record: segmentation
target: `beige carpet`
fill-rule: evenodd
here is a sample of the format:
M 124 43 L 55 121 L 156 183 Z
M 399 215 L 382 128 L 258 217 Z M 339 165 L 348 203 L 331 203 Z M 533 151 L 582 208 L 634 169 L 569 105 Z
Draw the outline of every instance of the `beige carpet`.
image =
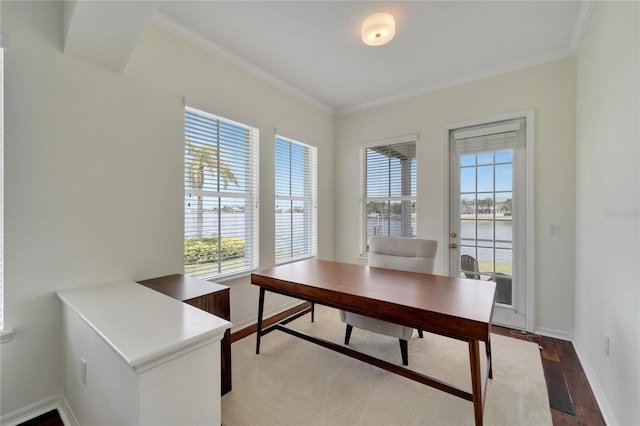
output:
M 278 331 L 274 331 L 262 338 L 261 355 L 255 355 L 255 334 L 232 344 L 233 391 L 222 398 L 222 421 L 225 426 L 242 425 L 474 425 L 472 403 L 423 385 Z M 488 384 L 485 406 L 484 422 L 488 425 L 552 425 L 547 392 L 538 348 L 536 344 L 492 334 L 493 367 L 494 377 Z M 470 376 L 467 343 L 427 333 L 424 339 L 419 339 L 416 332 L 409 344 L 409 364 L 412 369 L 470 390 Z M 343 341 L 344 328 L 335 309 L 316 306 L 316 322 L 311 324 L 309 314 L 293 322 L 289 326 L 338 343 Z M 349 346 L 394 363 L 401 364 L 398 340 L 354 329 Z

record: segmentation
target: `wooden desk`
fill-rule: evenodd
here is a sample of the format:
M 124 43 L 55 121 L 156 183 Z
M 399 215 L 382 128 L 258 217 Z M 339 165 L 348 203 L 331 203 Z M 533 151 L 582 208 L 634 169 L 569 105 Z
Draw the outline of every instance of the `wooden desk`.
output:
M 256 353 L 260 353 L 260 337 L 274 330 L 280 330 L 419 382 L 473 402 L 476 425 L 482 425 L 486 380 L 492 377 L 490 339 L 490 330 L 496 291 L 496 283 L 492 282 L 416 273 L 313 259 L 299 262 L 281 265 L 251 274 L 251 283 L 260 287 L 258 313 Z M 411 327 L 468 342 L 472 385 L 471 391 L 457 387 L 356 351 L 342 345 L 331 342 L 288 328 L 284 325 L 296 316 L 262 330 L 265 290 Z M 479 346 L 480 341 L 485 343 L 487 359 L 486 371 L 482 374 Z
M 176 274 L 137 282 L 150 288 L 229 321 L 230 317 L 230 306 L 229 287 L 180 274 Z M 227 394 L 232 388 L 231 371 L 231 353 L 230 330 L 227 329 L 221 343 L 221 395 Z

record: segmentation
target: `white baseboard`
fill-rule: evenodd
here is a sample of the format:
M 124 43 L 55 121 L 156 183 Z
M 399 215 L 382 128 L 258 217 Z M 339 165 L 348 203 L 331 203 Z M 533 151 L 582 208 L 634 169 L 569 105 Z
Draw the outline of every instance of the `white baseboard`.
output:
M 58 406 L 58 411 L 63 422 L 64 426 L 80 426 L 64 395 L 62 395 L 62 399 L 59 408 Z
M 61 394 L 59 394 L 47 398 L 2 416 L 0 419 L 0 423 L 4 426 L 14 426 L 39 416 L 55 409 L 58 409 L 63 398 Z
M 15 426 L 35 418 L 52 410 L 57 410 L 64 425 L 67 426 L 78 426 L 78 423 L 66 400 L 62 394 L 57 394 L 2 416 L 0 419 L 0 424 L 4 426 Z
M 606 425 L 619 425 L 612 408 L 604 391 L 586 354 L 582 349 L 581 346 L 575 342 L 572 342 L 579 360 L 586 375 L 591 388 Z
M 263 312 L 263 318 L 268 318 L 278 314 L 305 302 L 298 299 L 296 299 L 279 306 L 270 310 Z M 238 331 L 250 326 L 257 324 L 257 314 L 248 319 L 239 323 L 235 323 L 231 329 L 231 333 Z
M 564 331 L 548 328 L 542 327 L 538 327 L 533 331 L 537 334 L 558 339 L 563 340 L 573 341 L 574 335 Z

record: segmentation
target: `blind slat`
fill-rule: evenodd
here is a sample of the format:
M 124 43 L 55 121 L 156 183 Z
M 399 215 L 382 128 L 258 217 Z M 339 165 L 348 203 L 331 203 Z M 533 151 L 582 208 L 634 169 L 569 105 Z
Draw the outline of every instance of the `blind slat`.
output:
M 511 133 L 495 134 L 464 139 L 456 139 L 455 146 L 456 154 L 459 155 L 485 152 L 501 150 L 515 149 L 516 145 L 516 132 Z

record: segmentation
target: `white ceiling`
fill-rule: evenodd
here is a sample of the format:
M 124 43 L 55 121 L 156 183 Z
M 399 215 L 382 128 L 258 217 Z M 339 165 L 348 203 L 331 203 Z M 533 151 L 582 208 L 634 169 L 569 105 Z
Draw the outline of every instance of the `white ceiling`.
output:
M 171 1 L 165 0 L 149 14 L 155 23 L 176 32 L 249 71 L 297 96 L 338 113 L 352 111 L 568 56 L 574 54 L 580 42 L 592 1 Z M 378 47 L 367 46 L 360 41 L 360 24 L 367 15 L 380 11 L 390 12 L 396 17 L 396 36 L 389 44 Z M 124 7 L 128 2 L 113 2 L 110 7 Z M 96 20 L 104 21 L 104 14 L 96 13 Z M 72 2 L 85 7 L 85 2 Z

